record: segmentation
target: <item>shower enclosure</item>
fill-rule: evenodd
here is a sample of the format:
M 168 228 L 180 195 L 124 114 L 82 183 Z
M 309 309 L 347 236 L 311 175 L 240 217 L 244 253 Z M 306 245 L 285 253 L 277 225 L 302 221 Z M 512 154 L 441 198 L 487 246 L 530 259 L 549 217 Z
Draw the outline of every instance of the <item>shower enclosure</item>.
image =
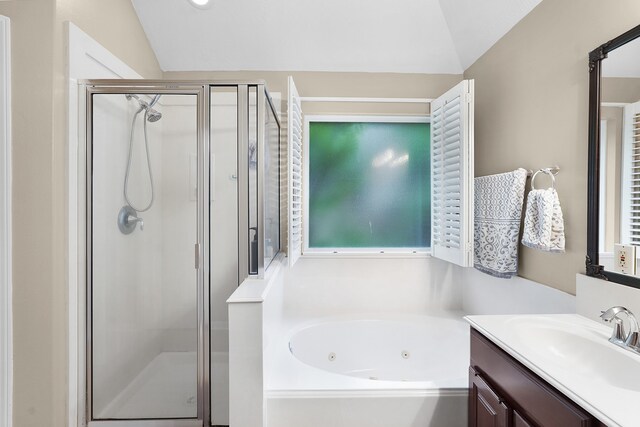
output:
M 86 178 L 86 250 L 87 256 L 86 341 L 87 419 L 90 425 L 202 426 L 228 424 L 228 333 L 226 300 L 244 278 L 262 275 L 280 249 L 280 124 L 276 106 L 262 82 L 104 81 L 85 81 L 87 114 Z

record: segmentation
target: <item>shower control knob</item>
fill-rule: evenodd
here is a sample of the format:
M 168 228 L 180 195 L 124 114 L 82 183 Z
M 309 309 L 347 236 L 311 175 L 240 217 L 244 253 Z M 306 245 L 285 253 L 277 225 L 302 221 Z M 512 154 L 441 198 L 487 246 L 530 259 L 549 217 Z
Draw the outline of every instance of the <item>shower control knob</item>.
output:
M 140 229 L 144 231 L 144 220 L 136 215 L 138 214 L 134 209 L 127 205 L 124 205 L 121 209 L 118 215 L 118 219 L 117 221 L 119 230 L 124 234 L 131 234 L 135 229 L 137 224 L 140 223 Z

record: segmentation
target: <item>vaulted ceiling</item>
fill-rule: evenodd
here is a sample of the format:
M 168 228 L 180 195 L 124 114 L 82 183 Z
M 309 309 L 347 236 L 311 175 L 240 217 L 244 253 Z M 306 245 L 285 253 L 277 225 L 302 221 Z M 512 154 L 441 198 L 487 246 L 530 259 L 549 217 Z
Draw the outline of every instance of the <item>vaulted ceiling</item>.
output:
M 131 0 L 162 69 L 166 71 L 185 71 L 208 70 L 225 71 L 248 70 L 283 71 L 344 71 L 460 74 L 473 63 L 537 5 L 541 0 L 232 0 L 211 0 L 210 8 L 198 9 L 187 0 Z

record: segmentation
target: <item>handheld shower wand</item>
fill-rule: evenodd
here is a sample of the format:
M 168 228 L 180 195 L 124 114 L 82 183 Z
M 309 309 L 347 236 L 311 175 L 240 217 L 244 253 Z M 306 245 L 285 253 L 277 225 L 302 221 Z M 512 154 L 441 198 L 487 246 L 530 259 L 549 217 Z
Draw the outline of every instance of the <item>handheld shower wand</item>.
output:
M 154 95 L 150 102 L 145 101 L 135 94 L 125 94 L 127 100 L 135 99 L 139 103 L 139 108 L 135 113 L 132 120 L 131 125 L 127 163 L 123 188 L 123 194 L 127 204 L 120 211 L 118 217 L 118 224 L 119 228 L 124 234 L 128 234 L 134 231 L 138 222 L 142 229 L 144 223 L 142 219 L 137 216 L 138 212 L 144 212 L 152 207 L 154 200 L 154 184 L 147 131 L 147 122 L 153 123 L 161 119 L 162 114 L 153 108 L 160 98 L 160 94 Z M 129 198 L 129 178 L 130 174 L 134 139 L 135 124 L 139 115 L 144 110 L 143 129 L 147 168 L 151 191 L 149 203 L 144 207 L 136 207 Z

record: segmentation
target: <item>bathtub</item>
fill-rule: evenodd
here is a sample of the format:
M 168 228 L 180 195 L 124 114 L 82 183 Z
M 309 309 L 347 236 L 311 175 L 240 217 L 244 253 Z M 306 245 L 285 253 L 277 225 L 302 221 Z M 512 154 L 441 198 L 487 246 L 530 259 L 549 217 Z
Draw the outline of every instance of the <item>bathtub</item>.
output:
M 271 332 L 265 356 L 265 385 L 267 425 L 271 427 L 303 426 L 308 427 L 366 427 L 387 426 L 399 427 L 420 426 L 449 427 L 466 426 L 467 414 L 469 350 L 469 327 L 462 319 L 462 313 L 447 312 L 432 316 L 369 316 L 314 319 L 301 322 L 294 321 L 283 324 L 280 331 Z

